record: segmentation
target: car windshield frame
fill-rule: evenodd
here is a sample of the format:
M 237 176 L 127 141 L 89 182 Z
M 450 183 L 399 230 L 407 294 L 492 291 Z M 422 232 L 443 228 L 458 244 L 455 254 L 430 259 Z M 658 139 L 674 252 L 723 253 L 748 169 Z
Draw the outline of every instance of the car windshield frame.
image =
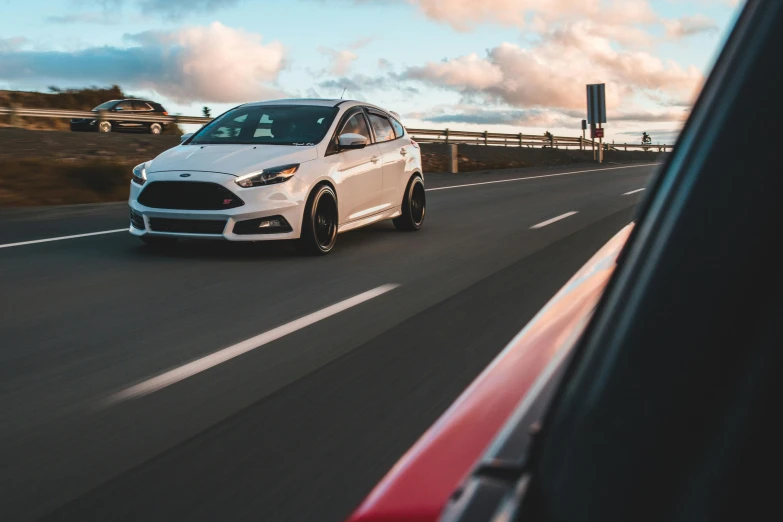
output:
M 316 145 L 320 143 L 325 139 L 339 112 L 339 108 L 331 106 L 298 104 L 277 104 L 273 105 L 249 105 L 236 107 L 215 119 L 198 130 L 186 144 L 191 145 L 276 145 L 293 146 Z M 223 139 L 215 139 L 208 136 L 211 130 L 215 130 L 229 122 L 236 127 L 235 120 L 245 112 L 248 116 L 239 128 L 242 134 L 264 128 L 263 118 L 271 112 L 278 112 L 282 110 L 299 111 L 303 113 L 308 110 L 313 112 L 315 117 L 319 115 L 324 119 L 320 135 L 301 136 L 308 139 L 296 139 L 291 138 L 279 141 L 269 140 L 267 136 L 256 136 L 244 137 L 236 136 Z M 275 120 L 271 120 L 267 127 L 271 130 Z
M 118 103 L 117 99 L 116 100 L 108 101 L 101 104 L 92 109 L 92 111 L 96 111 L 106 109 L 106 110 L 110 109 Z

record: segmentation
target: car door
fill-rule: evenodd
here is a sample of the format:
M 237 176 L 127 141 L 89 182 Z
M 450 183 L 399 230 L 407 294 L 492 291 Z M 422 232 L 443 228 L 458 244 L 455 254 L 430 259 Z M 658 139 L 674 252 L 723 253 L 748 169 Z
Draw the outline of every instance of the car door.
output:
M 126 100 L 118 103 L 112 110 L 114 113 L 112 125 L 117 129 L 124 129 L 135 124 L 136 123 L 123 120 L 123 115 L 134 115 L 134 110 L 132 101 Z
M 407 180 L 406 171 L 406 157 L 411 140 L 402 134 L 402 126 L 398 124 L 400 128 L 399 136 L 395 131 L 389 117 L 381 112 L 373 109 L 368 109 L 368 117 L 372 127 L 381 153 L 382 163 L 382 185 L 381 204 L 383 208 L 387 208 L 400 205 Z
M 147 103 L 143 101 L 139 100 L 134 100 L 132 103 L 133 109 L 133 113 L 137 115 L 141 115 L 150 116 L 155 114 L 153 108 Z M 148 129 L 151 123 L 149 122 L 132 122 L 132 125 L 129 123 L 128 127 L 132 127 L 139 130 L 144 130 Z
M 368 122 L 362 109 L 358 108 L 350 111 L 342 118 L 335 137 L 347 133 L 359 134 L 368 138 L 368 144 L 365 148 L 338 151 L 336 147 L 327 152 L 326 162 L 332 164 L 335 178 L 339 183 L 338 192 L 339 220 L 341 224 L 368 217 L 382 210 L 381 203 L 381 193 L 383 184 L 381 152 L 373 141 Z

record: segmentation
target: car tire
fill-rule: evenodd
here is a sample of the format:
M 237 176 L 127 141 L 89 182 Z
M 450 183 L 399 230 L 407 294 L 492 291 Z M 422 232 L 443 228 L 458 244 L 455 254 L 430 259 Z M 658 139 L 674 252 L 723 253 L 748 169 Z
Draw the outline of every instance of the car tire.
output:
M 393 220 L 393 224 L 398 230 L 405 231 L 417 231 L 422 227 L 426 214 L 426 199 L 423 181 L 420 175 L 415 175 L 409 182 L 406 188 L 405 193 L 401 207 L 401 215 Z
M 303 254 L 310 255 L 325 255 L 332 250 L 336 242 L 338 223 L 338 211 L 336 194 L 332 188 L 327 185 L 319 185 L 311 194 L 307 202 L 304 213 L 300 238 L 295 243 L 296 250 Z
M 160 135 L 162 132 L 162 128 L 161 124 L 157 123 L 153 123 L 152 125 L 151 123 L 149 130 L 150 134 L 156 135 Z
M 178 238 L 174 237 L 154 236 L 149 236 L 145 235 L 138 238 L 141 242 L 147 245 L 158 247 L 172 246 L 176 242 Z
M 104 133 L 108 133 L 112 131 L 112 127 L 111 123 L 107 121 L 103 121 L 98 123 L 98 132 Z

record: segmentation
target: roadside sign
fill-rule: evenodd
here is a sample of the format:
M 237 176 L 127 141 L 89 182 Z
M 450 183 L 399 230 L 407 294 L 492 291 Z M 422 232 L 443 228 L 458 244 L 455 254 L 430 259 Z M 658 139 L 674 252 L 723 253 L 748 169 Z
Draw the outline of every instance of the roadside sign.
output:
M 605 84 L 589 84 L 587 87 L 587 119 L 588 123 L 606 123 Z
M 603 138 L 604 136 L 604 129 L 602 128 L 596 128 L 595 131 L 595 138 Z
M 584 118 L 581 122 L 581 126 L 582 130 L 586 130 L 587 128 L 587 120 L 584 120 Z

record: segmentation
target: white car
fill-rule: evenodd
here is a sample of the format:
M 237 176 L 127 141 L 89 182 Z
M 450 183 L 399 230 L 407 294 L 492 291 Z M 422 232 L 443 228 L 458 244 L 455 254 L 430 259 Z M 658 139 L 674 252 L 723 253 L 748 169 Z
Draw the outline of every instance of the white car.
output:
M 419 230 L 425 218 L 426 206 L 420 148 L 408 135 L 396 114 L 363 102 L 341 100 L 299 99 L 248 103 L 228 111 L 193 134 L 185 135 L 181 144 L 134 168 L 130 192 L 130 233 L 150 244 L 168 243 L 180 238 L 219 238 L 236 241 L 296 240 L 297 249 L 307 253 L 324 254 L 334 249 L 336 234 L 391 218 L 398 230 Z

